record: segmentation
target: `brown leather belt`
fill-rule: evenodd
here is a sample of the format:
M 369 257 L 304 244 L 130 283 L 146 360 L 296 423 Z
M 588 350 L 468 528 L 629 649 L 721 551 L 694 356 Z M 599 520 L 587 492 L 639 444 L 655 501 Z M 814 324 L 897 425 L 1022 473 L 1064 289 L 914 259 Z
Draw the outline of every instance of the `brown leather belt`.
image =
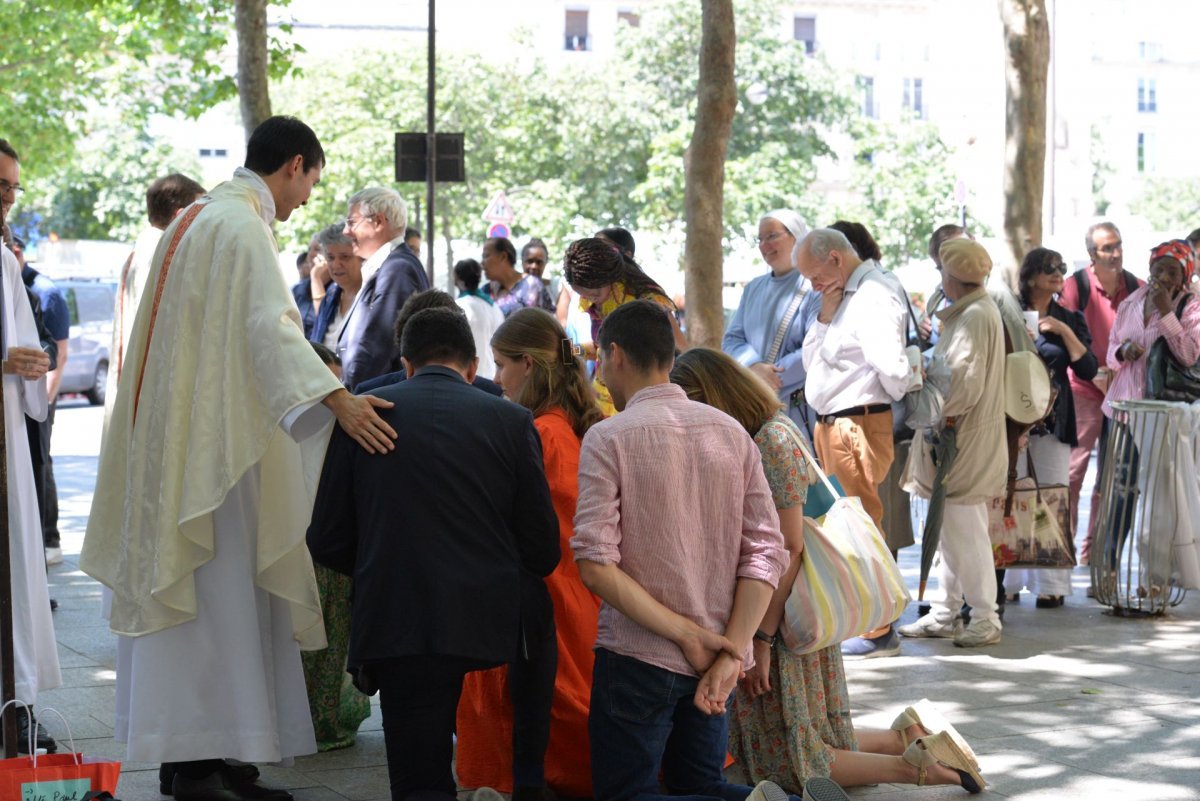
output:
M 826 415 L 819 415 L 817 419 L 819 423 L 829 424 L 833 424 L 836 419 L 841 418 L 873 415 L 891 411 L 892 405 L 881 403 L 864 406 L 859 406 L 837 411 Z

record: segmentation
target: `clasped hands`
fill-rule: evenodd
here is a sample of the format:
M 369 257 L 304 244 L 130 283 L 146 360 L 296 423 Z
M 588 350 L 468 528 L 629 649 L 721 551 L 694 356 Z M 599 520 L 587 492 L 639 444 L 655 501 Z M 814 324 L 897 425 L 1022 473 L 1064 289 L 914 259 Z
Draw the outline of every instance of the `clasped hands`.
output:
M 3 363 L 3 374 L 16 375 L 26 380 L 37 380 L 46 375 L 50 368 L 50 358 L 45 352 L 38 348 L 20 347 L 10 347 L 7 354 L 7 358 Z
M 719 715 L 725 712 L 727 699 L 737 683 L 744 676 L 742 652 L 726 637 L 693 624 L 685 635 L 677 642 L 688 662 L 701 676 L 694 698 L 695 706 L 706 715 Z

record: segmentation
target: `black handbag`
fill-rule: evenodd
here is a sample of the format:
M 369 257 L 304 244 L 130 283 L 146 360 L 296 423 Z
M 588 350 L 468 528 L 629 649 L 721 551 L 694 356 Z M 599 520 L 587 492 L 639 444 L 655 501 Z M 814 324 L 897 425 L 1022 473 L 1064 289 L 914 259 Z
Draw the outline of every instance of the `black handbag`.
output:
M 1189 365 L 1182 364 L 1171 350 L 1165 337 L 1160 336 L 1152 345 L 1147 355 L 1146 398 L 1155 400 L 1193 402 L 1200 399 L 1200 363 Z M 1175 315 L 1182 321 L 1183 311 L 1190 296 L 1186 293 L 1179 301 Z

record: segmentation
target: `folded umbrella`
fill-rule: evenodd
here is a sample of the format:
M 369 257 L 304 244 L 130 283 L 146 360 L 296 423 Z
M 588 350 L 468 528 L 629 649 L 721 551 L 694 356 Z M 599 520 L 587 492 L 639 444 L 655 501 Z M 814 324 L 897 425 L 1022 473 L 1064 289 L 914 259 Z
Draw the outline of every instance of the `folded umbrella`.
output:
M 948 418 L 942 430 L 935 435 L 932 457 L 936 470 L 922 537 L 922 542 L 918 600 L 924 600 L 924 594 L 941 533 L 946 492 L 946 483 L 958 453 L 957 436 L 954 418 Z

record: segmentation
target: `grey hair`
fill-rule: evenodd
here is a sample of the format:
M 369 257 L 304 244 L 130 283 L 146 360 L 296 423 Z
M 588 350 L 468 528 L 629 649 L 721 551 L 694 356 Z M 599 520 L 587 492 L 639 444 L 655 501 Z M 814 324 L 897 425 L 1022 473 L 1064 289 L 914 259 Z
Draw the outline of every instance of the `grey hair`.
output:
M 320 231 L 314 238 L 323 254 L 327 259 L 329 255 L 329 247 L 336 245 L 352 245 L 353 241 L 349 237 L 344 234 L 344 223 L 335 223 Z
M 1085 243 L 1087 252 L 1091 258 L 1095 258 L 1097 252 L 1094 240 L 1094 233 L 1098 230 L 1104 230 L 1120 238 L 1121 236 L 1119 230 L 1115 224 L 1109 221 L 1102 221 L 1089 226 L 1085 235 Z
M 857 257 L 854 248 L 845 235 L 840 231 L 828 228 L 819 228 L 811 231 L 795 246 L 793 254 L 793 262 L 798 264 L 798 258 L 802 247 L 807 247 L 812 257 L 821 263 L 827 261 L 832 251 L 836 251 Z
M 357 206 L 361 206 L 366 215 L 382 214 L 392 229 L 402 234 L 407 225 L 407 211 L 405 202 L 399 193 L 393 189 L 377 186 L 364 189 L 352 195 L 348 201 L 348 205 L 351 211 Z

